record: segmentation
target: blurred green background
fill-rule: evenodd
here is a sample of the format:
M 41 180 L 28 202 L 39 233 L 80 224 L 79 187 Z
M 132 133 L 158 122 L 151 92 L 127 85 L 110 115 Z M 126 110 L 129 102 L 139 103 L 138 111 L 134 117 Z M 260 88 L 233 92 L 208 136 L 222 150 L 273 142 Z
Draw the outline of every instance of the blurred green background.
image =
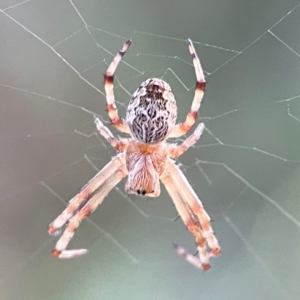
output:
M 0 300 L 75 299 L 173 299 L 241 300 L 246 299 L 300 299 L 300 251 L 300 150 L 300 0 L 239 0 L 136 1 L 80 0 L 1 0 L 0 5 L 0 178 L 1 198 L 0 221 Z M 197 122 L 205 122 L 206 129 L 196 146 L 183 155 L 178 162 L 213 220 L 212 226 L 221 244 L 223 254 L 212 260 L 212 268 L 206 273 L 186 263 L 173 249 L 172 241 L 179 243 L 193 253 L 196 249 L 191 235 L 180 220 L 170 198 L 163 188 L 161 197 L 152 199 L 125 195 L 123 182 L 112 191 L 101 206 L 79 227 L 69 247 L 89 248 L 89 255 L 71 260 L 56 260 L 50 254 L 58 237 L 47 236 L 47 226 L 64 208 L 68 200 L 115 155 L 115 151 L 97 134 L 92 116 L 97 113 L 108 126 L 102 75 L 109 63 L 127 38 L 134 39 L 131 47 L 117 70 L 115 92 L 120 115 L 124 115 L 131 95 L 142 81 L 150 77 L 160 77 L 170 84 L 177 100 L 179 111 L 178 121 L 182 121 L 190 108 L 194 93 L 195 75 L 185 40 L 191 38 L 204 68 L 208 84 Z

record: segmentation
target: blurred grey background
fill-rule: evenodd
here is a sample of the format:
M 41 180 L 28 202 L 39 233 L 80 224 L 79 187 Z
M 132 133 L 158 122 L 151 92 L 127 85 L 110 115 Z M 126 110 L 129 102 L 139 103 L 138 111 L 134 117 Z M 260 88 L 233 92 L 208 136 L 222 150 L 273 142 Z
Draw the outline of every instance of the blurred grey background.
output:
M 300 150 L 300 0 L 253 1 L 241 0 L 134 1 L 82 0 L 1 0 L 0 5 L 0 182 L 1 194 L 0 227 L 0 299 L 26 300 L 47 299 L 173 299 L 241 300 L 246 299 L 300 299 L 300 251 Z M 192 252 L 196 251 L 193 238 L 178 218 L 176 211 L 164 188 L 159 198 L 151 199 L 125 195 L 123 182 L 111 192 L 102 205 L 78 229 L 69 247 L 89 248 L 89 255 L 71 260 L 56 260 L 50 254 L 58 237 L 47 236 L 47 226 L 64 208 L 68 200 L 115 155 L 115 151 L 96 132 L 92 116 L 97 113 L 108 126 L 102 77 L 107 66 L 127 38 L 134 39 L 131 47 L 117 70 L 115 92 L 120 114 L 124 115 L 130 96 L 144 79 L 155 76 L 170 83 L 178 103 L 181 122 L 190 108 L 194 92 L 195 76 L 185 39 L 192 38 L 206 74 L 207 89 L 198 119 L 206 124 L 206 130 L 197 145 L 182 156 L 178 162 L 213 220 L 212 226 L 222 246 L 222 255 L 212 260 L 212 268 L 206 273 L 186 263 L 172 248 L 172 240 L 182 245 Z

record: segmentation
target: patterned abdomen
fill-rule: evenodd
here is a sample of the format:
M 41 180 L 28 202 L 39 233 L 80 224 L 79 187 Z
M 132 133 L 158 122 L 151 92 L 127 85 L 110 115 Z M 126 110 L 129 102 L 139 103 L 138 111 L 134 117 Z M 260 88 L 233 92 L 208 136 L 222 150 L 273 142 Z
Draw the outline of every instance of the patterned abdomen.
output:
M 127 110 L 126 119 L 134 138 L 144 143 L 154 144 L 165 140 L 174 126 L 176 121 L 177 113 L 176 101 L 169 85 L 163 80 L 156 78 L 150 78 L 142 83 L 132 96 Z

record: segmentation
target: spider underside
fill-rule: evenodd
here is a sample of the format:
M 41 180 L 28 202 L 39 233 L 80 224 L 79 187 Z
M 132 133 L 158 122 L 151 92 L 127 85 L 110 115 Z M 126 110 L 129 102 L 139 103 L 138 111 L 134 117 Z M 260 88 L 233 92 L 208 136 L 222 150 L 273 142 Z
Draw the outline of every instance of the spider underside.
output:
M 125 187 L 126 192 L 151 197 L 157 197 L 160 193 L 160 181 L 164 184 L 181 218 L 188 229 L 194 235 L 199 257 L 195 257 L 180 246 L 174 243 L 175 250 L 188 261 L 195 266 L 206 270 L 210 268 L 210 257 L 220 254 L 220 247 L 211 227 L 209 215 L 205 211 L 201 202 L 184 175 L 174 161 L 178 157 L 198 141 L 204 129 L 204 124 L 200 123 L 192 134 L 179 145 L 165 143 L 169 137 L 179 137 L 189 132 L 195 121 L 204 94 L 205 80 L 203 71 L 191 40 L 188 39 L 188 47 L 192 58 L 197 80 L 195 94 L 190 111 L 184 122 L 176 124 L 177 110 L 176 101 L 169 85 L 161 79 L 151 78 L 143 82 L 133 94 L 128 106 L 125 120 L 119 117 L 114 97 L 113 84 L 114 73 L 123 56 L 131 44 L 131 40 L 127 41 L 109 66 L 104 78 L 108 114 L 111 122 L 119 131 L 129 134 L 129 138 L 116 138 L 102 123 L 99 118 L 95 118 L 95 123 L 98 131 L 119 153 L 72 198 L 64 211 L 49 225 L 48 231 L 51 235 L 57 233 L 64 224 L 68 223 L 64 232 L 57 242 L 53 252 L 54 257 L 63 258 L 69 258 L 87 253 L 87 249 L 66 250 L 68 244 L 72 238 L 76 229 L 84 218 L 90 215 L 103 201 L 105 197 L 121 180 L 127 176 Z

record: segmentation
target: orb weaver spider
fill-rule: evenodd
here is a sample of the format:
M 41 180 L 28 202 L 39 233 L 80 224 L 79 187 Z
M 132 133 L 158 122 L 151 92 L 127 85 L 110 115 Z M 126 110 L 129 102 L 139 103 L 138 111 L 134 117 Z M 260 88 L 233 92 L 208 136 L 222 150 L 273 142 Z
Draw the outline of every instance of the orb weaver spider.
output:
M 150 78 L 143 82 L 133 94 L 129 103 L 125 120 L 119 117 L 114 95 L 113 86 L 114 74 L 122 58 L 131 44 L 131 40 L 127 41 L 109 66 L 104 78 L 108 115 L 112 125 L 122 132 L 129 134 L 129 138 L 116 138 L 106 126 L 96 116 L 95 123 L 98 131 L 119 153 L 70 200 L 66 209 L 49 225 L 48 231 L 51 235 L 57 233 L 64 224 L 68 222 L 66 229 L 58 241 L 53 252 L 54 257 L 63 258 L 69 258 L 87 253 L 86 249 L 65 250 L 68 244 L 72 238 L 76 229 L 84 218 L 90 215 L 103 201 L 106 195 L 124 178 L 128 178 L 124 188 L 127 193 L 151 197 L 157 197 L 160 193 L 160 181 L 164 184 L 182 220 L 188 229 L 194 236 L 200 258 L 198 258 L 189 253 L 181 246 L 174 244 L 176 251 L 188 261 L 195 266 L 206 270 L 210 268 L 210 257 L 220 254 L 220 247 L 210 225 L 210 219 L 201 202 L 184 175 L 174 161 L 199 139 L 205 127 L 203 123 L 199 124 L 193 133 L 179 145 L 165 143 L 169 137 L 180 137 L 189 131 L 195 122 L 206 84 L 203 71 L 191 40 L 189 39 L 187 43 L 192 58 L 197 80 L 194 98 L 189 112 L 184 122 L 176 125 L 177 108 L 174 96 L 168 83 L 158 78 Z

